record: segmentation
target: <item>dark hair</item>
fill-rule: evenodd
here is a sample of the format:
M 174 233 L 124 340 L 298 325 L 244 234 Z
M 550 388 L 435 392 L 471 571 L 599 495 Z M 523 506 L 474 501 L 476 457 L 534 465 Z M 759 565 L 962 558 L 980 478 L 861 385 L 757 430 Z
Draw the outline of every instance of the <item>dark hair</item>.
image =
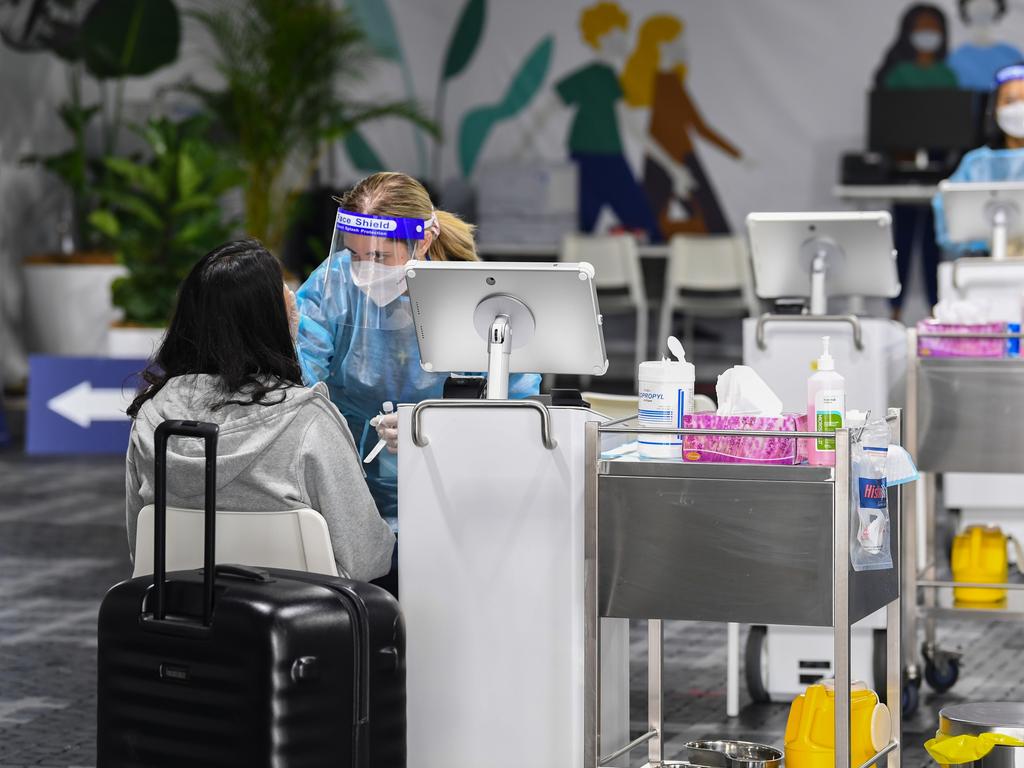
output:
M 970 0 L 959 0 L 958 7 L 960 18 L 965 23 L 969 23 L 969 21 L 966 10 L 967 5 L 972 1 Z M 1007 11 L 1007 4 L 1006 0 L 996 0 L 997 8 L 997 12 L 995 17 L 998 21 Z
M 176 306 L 166 335 L 150 366 L 141 374 L 146 387 L 129 407 L 128 414 L 134 418 L 144 403 L 156 395 L 171 377 L 192 374 L 219 375 L 225 399 L 215 409 L 228 404 L 249 405 L 273 405 L 284 401 L 284 389 L 301 384 L 302 376 L 292 339 L 283 294 L 283 272 L 278 260 L 256 239 L 228 242 L 206 254 L 192 269 L 180 287 Z M 283 391 L 280 399 L 268 402 L 267 395 L 275 391 Z M 227 399 L 242 393 L 245 399 Z
M 881 65 L 876 72 L 874 78 L 875 86 L 880 89 L 885 85 L 884 81 L 889 72 L 900 63 L 915 60 L 916 52 L 910 41 L 910 35 L 919 16 L 925 14 L 933 15 L 939 22 L 942 41 L 940 48 L 935 52 L 937 61 L 943 61 L 948 53 L 948 41 L 947 18 L 942 9 L 937 6 L 926 3 L 919 3 L 911 6 L 905 11 L 901 19 L 897 37 L 888 50 Z

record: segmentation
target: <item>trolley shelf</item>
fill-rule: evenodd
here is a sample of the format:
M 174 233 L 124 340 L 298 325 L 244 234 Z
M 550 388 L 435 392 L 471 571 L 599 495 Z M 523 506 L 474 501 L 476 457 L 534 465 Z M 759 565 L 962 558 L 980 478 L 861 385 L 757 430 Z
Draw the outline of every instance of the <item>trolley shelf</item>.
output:
M 1011 593 L 1024 588 L 1024 583 L 984 584 L 954 582 L 948 571 L 943 572 L 936 528 L 937 474 L 949 472 L 991 473 L 1024 473 L 1024 453 L 1021 449 L 1021 436 L 1024 432 L 1024 358 L 920 357 L 918 338 L 990 339 L 999 340 L 1022 339 L 1022 333 L 918 333 L 912 329 L 908 333 L 908 448 L 917 461 L 923 487 L 924 569 L 918 569 L 916 503 L 904 515 L 903 556 L 907 566 L 904 577 L 904 628 L 908 657 L 908 678 L 919 681 L 916 652 L 918 625 L 924 619 L 925 631 L 923 655 L 926 668 L 933 666 L 937 653 L 937 621 L 951 619 L 1022 620 L 1024 613 L 998 607 L 984 608 L 962 605 L 940 606 L 940 591 L 948 596 L 950 587 L 1004 588 Z
M 587 424 L 588 475 L 585 551 L 585 693 L 584 754 L 586 768 L 595 768 L 646 743 L 649 766 L 687 765 L 664 761 L 662 706 L 663 619 L 833 627 L 836 687 L 839 692 L 850 687 L 850 625 L 882 607 L 887 607 L 887 694 L 890 701 L 900 702 L 900 487 L 890 488 L 891 569 L 856 572 L 851 566 L 851 448 L 859 438 L 857 429 L 836 431 L 836 467 L 777 466 L 599 458 L 600 438 L 632 433 L 709 434 L 707 430 L 641 428 L 634 420 L 627 424 Z M 648 620 L 649 731 L 630 745 L 601 745 L 597 726 L 600 707 L 600 619 L 606 617 Z M 836 696 L 836 766 L 849 767 L 849 696 Z M 886 760 L 891 768 L 899 766 L 899 742 L 894 740 L 864 766 Z M 891 411 L 888 420 L 896 441 L 901 439 L 900 411 Z M 894 735 L 900 732 L 899 706 L 890 708 Z M 832 436 L 818 433 L 787 433 L 797 439 Z
M 834 472 L 831 468 L 616 460 L 603 462 L 599 468 L 599 555 L 601 562 L 617 564 L 599 573 L 599 604 L 602 616 L 635 619 L 658 618 L 763 624 L 833 627 L 833 542 L 835 535 Z M 851 624 L 889 603 L 898 596 L 898 515 L 892 520 L 894 569 L 858 572 L 848 566 Z M 844 527 L 850 526 L 845 512 L 839 516 Z
M 926 358 L 917 358 L 916 383 L 917 452 L 915 456 L 920 470 L 930 472 L 983 472 L 1016 473 L 1024 472 L 1024 453 L 1021 449 L 1021 435 L 1024 430 L 1024 359 Z

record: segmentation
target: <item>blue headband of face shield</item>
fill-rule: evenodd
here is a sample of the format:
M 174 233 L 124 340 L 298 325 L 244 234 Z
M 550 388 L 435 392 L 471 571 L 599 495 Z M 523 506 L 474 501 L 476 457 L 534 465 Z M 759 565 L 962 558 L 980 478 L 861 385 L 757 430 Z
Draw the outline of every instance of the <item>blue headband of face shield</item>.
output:
M 338 209 L 336 220 L 336 230 L 351 234 L 400 240 L 423 240 L 426 231 L 432 224 L 433 218 L 429 220 L 410 218 L 400 218 L 356 213 Z
M 1018 80 L 1024 80 L 1024 64 L 1016 64 L 1001 68 L 995 75 L 995 84 L 997 88 L 1007 82 Z

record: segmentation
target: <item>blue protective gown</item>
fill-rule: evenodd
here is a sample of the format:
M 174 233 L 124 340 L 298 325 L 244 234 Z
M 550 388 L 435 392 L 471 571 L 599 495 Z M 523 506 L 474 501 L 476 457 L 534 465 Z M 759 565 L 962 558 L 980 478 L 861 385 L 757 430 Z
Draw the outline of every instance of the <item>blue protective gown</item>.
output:
M 362 456 L 366 456 L 379 440 L 376 431 L 368 422 L 381 411 L 383 401 L 406 404 L 442 396 L 447 373 L 430 373 L 422 369 L 408 297 L 402 296 L 382 311 L 377 309 L 352 282 L 350 273 L 351 255 L 346 251 L 337 253 L 320 265 L 295 294 L 300 316 L 297 346 L 304 379 L 309 386 L 321 380 L 327 383 L 331 398 L 347 421 Z M 366 468 L 368 485 L 382 515 L 396 530 L 398 509 L 396 456 L 384 450 Z M 541 376 L 535 374 L 515 374 L 510 378 L 509 397 L 516 399 L 538 394 Z
M 992 149 L 988 147 L 982 147 L 966 153 L 957 168 L 948 180 L 956 182 L 989 182 L 1024 181 L 1024 149 Z M 949 239 L 941 194 L 936 194 L 932 201 L 935 217 L 936 240 L 943 249 L 954 253 L 979 252 L 987 252 L 989 248 L 988 241 L 953 242 Z

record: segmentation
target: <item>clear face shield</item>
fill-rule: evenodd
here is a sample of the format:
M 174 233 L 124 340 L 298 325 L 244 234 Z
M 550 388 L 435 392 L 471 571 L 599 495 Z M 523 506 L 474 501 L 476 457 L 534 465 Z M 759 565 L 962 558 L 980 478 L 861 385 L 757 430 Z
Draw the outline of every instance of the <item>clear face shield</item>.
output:
M 330 252 L 329 267 L 324 274 L 323 294 L 327 305 L 337 308 L 339 318 L 344 324 L 366 329 L 398 330 L 412 326 L 412 316 L 406 292 L 405 264 L 412 259 L 426 259 L 429 246 L 437 232 L 436 215 L 426 220 L 361 214 L 338 208 Z

